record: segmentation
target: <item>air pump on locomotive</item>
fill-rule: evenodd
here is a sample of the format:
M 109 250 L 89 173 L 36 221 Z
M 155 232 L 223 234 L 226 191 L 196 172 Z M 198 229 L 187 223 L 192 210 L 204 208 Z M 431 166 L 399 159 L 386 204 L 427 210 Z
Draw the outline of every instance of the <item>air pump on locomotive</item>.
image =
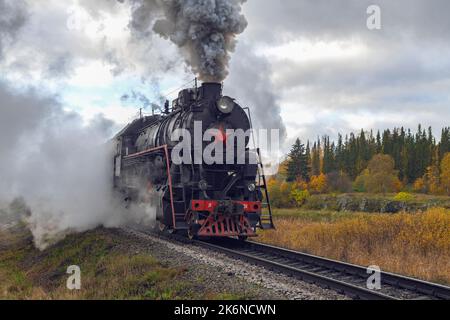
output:
M 199 162 L 194 160 L 199 147 L 194 140 L 195 134 L 195 126 L 201 123 L 202 134 L 211 129 L 217 129 L 221 134 L 216 137 L 214 143 L 231 143 L 225 133 L 229 130 L 241 130 L 245 132 L 252 128 L 250 115 L 231 98 L 222 95 L 222 85 L 218 83 L 205 83 L 200 87 L 185 89 L 179 92 L 178 98 L 174 100 L 171 108 L 167 100 L 164 112 L 158 115 L 142 116 L 131 123 L 115 137 L 116 151 L 114 162 L 114 185 L 126 202 L 146 203 L 156 208 L 156 214 L 160 229 L 172 232 L 187 232 L 190 238 L 199 237 L 237 237 L 241 239 L 256 236 L 257 228 L 270 229 L 274 228 L 264 172 L 258 149 L 249 149 L 250 139 L 246 138 L 243 150 L 235 149 L 234 162 L 228 162 L 208 164 L 203 160 Z M 190 133 L 192 146 L 189 157 L 193 160 L 189 163 L 175 163 L 172 158 L 172 152 L 181 140 L 173 141 L 173 134 L 178 128 Z M 200 148 L 204 149 L 206 145 L 201 136 Z M 239 164 L 238 157 L 245 158 L 245 164 Z M 254 162 L 249 159 L 259 159 Z

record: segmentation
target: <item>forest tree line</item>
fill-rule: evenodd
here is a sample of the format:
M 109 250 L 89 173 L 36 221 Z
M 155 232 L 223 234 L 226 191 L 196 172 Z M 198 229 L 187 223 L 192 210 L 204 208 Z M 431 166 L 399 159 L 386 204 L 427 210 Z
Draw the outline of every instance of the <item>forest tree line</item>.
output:
M 441 130 L 440 139 L 436 139 L 431 128 L 425 129 L 419 126 L 417 132 L 401 128 L 389 129 L 382 132 L 367 132 L 363 130 L 358 134 L 353 133 L 347 136 L 339 135 L 337 141 L 331 141 L 330 136 L 325 136 L 313 142 L 308 141 L 304 143 L 298 138 L 294 144 L 286 160 L 282 165 L 279 174 L 270 181 L 269 185 L 276 193 L 284 189 L 291 197 L 300 201 L 306 193 L 351 192 L 389 193 L 393 192 L 406 191 L 435 194 L 450 194 L 450 126 Z

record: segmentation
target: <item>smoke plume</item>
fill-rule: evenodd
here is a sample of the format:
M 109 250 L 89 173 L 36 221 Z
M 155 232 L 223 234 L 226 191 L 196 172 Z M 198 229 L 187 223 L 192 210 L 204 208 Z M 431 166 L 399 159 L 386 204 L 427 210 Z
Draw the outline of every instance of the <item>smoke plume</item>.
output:
M 180 49 L 187 63 L 195 74 L 202 80 L 220 82 L 224 80 L 228 74 L 228 66 L 230 58 L 230 53 L 234 51 L 236 42 L 236 36 L 244 31 L 247 26 L 247 21 L 241 12 L 243 3 L 247 0 L 130 0 L 132 4 L 132 15 L 130 26 L 136 36 L 144 38 L 151 37 L 152 31 L 176 44 Z

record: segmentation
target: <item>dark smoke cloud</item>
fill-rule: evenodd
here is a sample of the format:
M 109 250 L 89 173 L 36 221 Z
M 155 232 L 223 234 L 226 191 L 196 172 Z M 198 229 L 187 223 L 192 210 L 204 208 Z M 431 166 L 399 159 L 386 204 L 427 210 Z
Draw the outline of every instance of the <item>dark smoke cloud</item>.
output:
M 230 59 L 230 53 L 234 51 L 237 35 L 243 32 L 247 26 L 247 21 L 241 13 L 244 0 L 129 0 L 132 4 L 132 17 L 130 26 L 135 35 L 143 39 L 148 38 L 154 32 L 176 44 L 180 49 L 187 63 L 195 74 L 205 81 L 223 81 L 228 74 L 228 66 Z

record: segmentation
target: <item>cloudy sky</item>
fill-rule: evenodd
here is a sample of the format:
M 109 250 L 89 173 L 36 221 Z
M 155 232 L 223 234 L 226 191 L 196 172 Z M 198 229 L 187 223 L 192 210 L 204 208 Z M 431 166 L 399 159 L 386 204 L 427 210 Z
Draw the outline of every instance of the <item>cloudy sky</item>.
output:
M 304 140 L 327 134 L 335 138 L 338 132 L 345 133 L 362 129 L 379 129 L 403 126 L 415 129 L 419 123 L 433 126 L 436 132 L 449 125 L 450 111 L 450 18 L 450 2 L 445 0 L 279 0 L 248 0 L 243 6 L 243 12 L 248 22 L 246 30 L 237 37 L 238 44 L 231 58 L 229 76 L 225 81 L 226 91 L 246 106 L 251 107 L 259 126 L 286 129 L 288 143 L 298 136 Z M 136 34 L 131 27 L 133 6 L 145 0 L 122 1 L 108 0 L 0 0 L 0 86 L 19 92 L 34 91 L 57 99 L 64 109 L 79 113 L 86 122 L 100 114 L 119 124 L 127 123 L 137 112 L 142 103 L 139 99 L 120 99 L 126 94 L 139 93 L 154 101 L 193 79 L 193 74 L 175 45 L 157 35 Z M 367 8 L 374 3 L 381 8 L 381 30 L 368 30 L 367 25 Z

